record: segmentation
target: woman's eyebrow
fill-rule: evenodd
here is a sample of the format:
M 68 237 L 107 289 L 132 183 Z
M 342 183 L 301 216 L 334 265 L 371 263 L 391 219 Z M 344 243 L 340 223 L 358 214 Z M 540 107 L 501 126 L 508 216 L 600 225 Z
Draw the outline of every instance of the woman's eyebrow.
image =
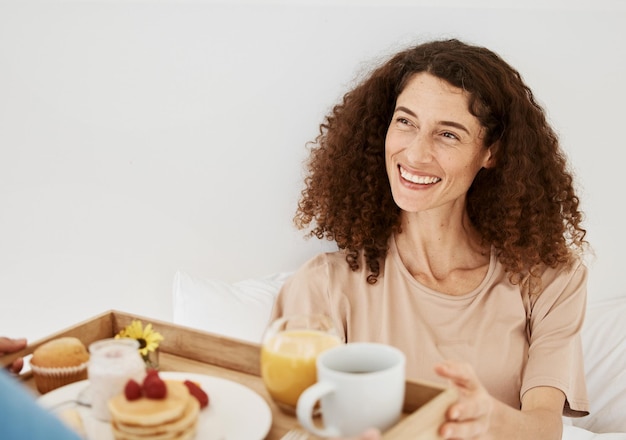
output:
M 418 117 L 417 116 L 414 112 L 407 108 L 403 106 L 399 106 L 395 109 L 394 113 L 400 111 L 401 111 L 410 115 L 414 117 Z
M 465 132 L 469 135 L 471 135 L 468 129 L 463 125 L 459 123 L 452 121 L 439 121 L 440 124 L 446 126 L 453 127 L 461 130 Z
M 470 135 L 470 133 L 468 129 L 463 125 L 457 122 L 451 121 L 447 121 L 443 120 L 445 121 L 439 121 L 439 124 L 446 126 L 453 127 L 461 130 L 465 132 L 469 135 Z M 402 106 L 398 106 L 397 108 L 396 106 L 395 112 L 401 111 L 410 115 L 413 117 L 417 118 L 417 116 L 413 111 L 406 107 Z

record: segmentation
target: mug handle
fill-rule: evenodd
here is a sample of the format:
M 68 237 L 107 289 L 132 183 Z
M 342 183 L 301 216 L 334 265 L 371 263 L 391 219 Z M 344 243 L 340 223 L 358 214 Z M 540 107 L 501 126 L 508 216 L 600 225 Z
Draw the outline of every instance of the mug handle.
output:
M 329 394 L 335 391 L 334 385 L 328 382 L 318 382 L 305 390 L 298 399 L 296 411 L 297 417 L 302 426 L 311 433 L 320 437 L 337 437 L 342 435 L 336 427 L 330 427 L 324 426 L 322 430 L 316 426 L 313 421 L 313 412 L 315 404 L 325 395 Z

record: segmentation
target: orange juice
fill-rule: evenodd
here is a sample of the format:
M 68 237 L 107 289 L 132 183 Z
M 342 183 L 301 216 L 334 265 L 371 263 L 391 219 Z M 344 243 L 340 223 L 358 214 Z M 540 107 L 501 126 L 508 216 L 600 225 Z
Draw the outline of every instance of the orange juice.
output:
M 316 382 L 316 359 L 318 354 L 327 349 L 340 344 L 341 340 L 337 336 L 319 331 L 311 330 L 287 330 L 276 334 L 263 344 L 261 352 L 261 374 L 268 391 L 277 404 L 283 404 L 288 408 L 295 409 L 300 394 L 307 388 Z

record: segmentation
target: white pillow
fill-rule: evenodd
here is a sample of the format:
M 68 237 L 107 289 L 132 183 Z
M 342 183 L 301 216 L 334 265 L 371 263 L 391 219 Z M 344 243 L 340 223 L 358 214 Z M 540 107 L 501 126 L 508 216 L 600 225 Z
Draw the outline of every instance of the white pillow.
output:
M 214 333 L 257 343 L 261 341 L 263 333 L 268 323 L 270 314 L 276 297 L 280 288 L 284 282 L 291 274 L 286 272 L 274 274 L 263 278 L 251 279 L 232 283 L 216 280 L 193 277 L 185 272 L 179 271 L 174 275 L 173 290 L 173 319 L 174 323 L 196 328 Z
M 586 319 L 582 332 L 582 338 L 587 385 L 590 402 L 590 415 L 582 418 L 573 419 L 573 425 L 597 433 L 621 432 L 626 433 L 626 297 L 612 300 L 588 304 Z

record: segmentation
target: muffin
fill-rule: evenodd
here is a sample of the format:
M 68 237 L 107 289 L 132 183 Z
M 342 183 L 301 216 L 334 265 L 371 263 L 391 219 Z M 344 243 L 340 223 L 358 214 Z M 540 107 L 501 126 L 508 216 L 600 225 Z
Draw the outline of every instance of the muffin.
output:
M 33 353 L 30 363 L 34 378 L 39 392 L 43 394 L 62 386 L 78 381 L 87 379 L 87 371 L 89 358 L 89 354 L 83 343 L 78 339 L 74 337 L 62 337 L 50 341 L 38 347 Z

